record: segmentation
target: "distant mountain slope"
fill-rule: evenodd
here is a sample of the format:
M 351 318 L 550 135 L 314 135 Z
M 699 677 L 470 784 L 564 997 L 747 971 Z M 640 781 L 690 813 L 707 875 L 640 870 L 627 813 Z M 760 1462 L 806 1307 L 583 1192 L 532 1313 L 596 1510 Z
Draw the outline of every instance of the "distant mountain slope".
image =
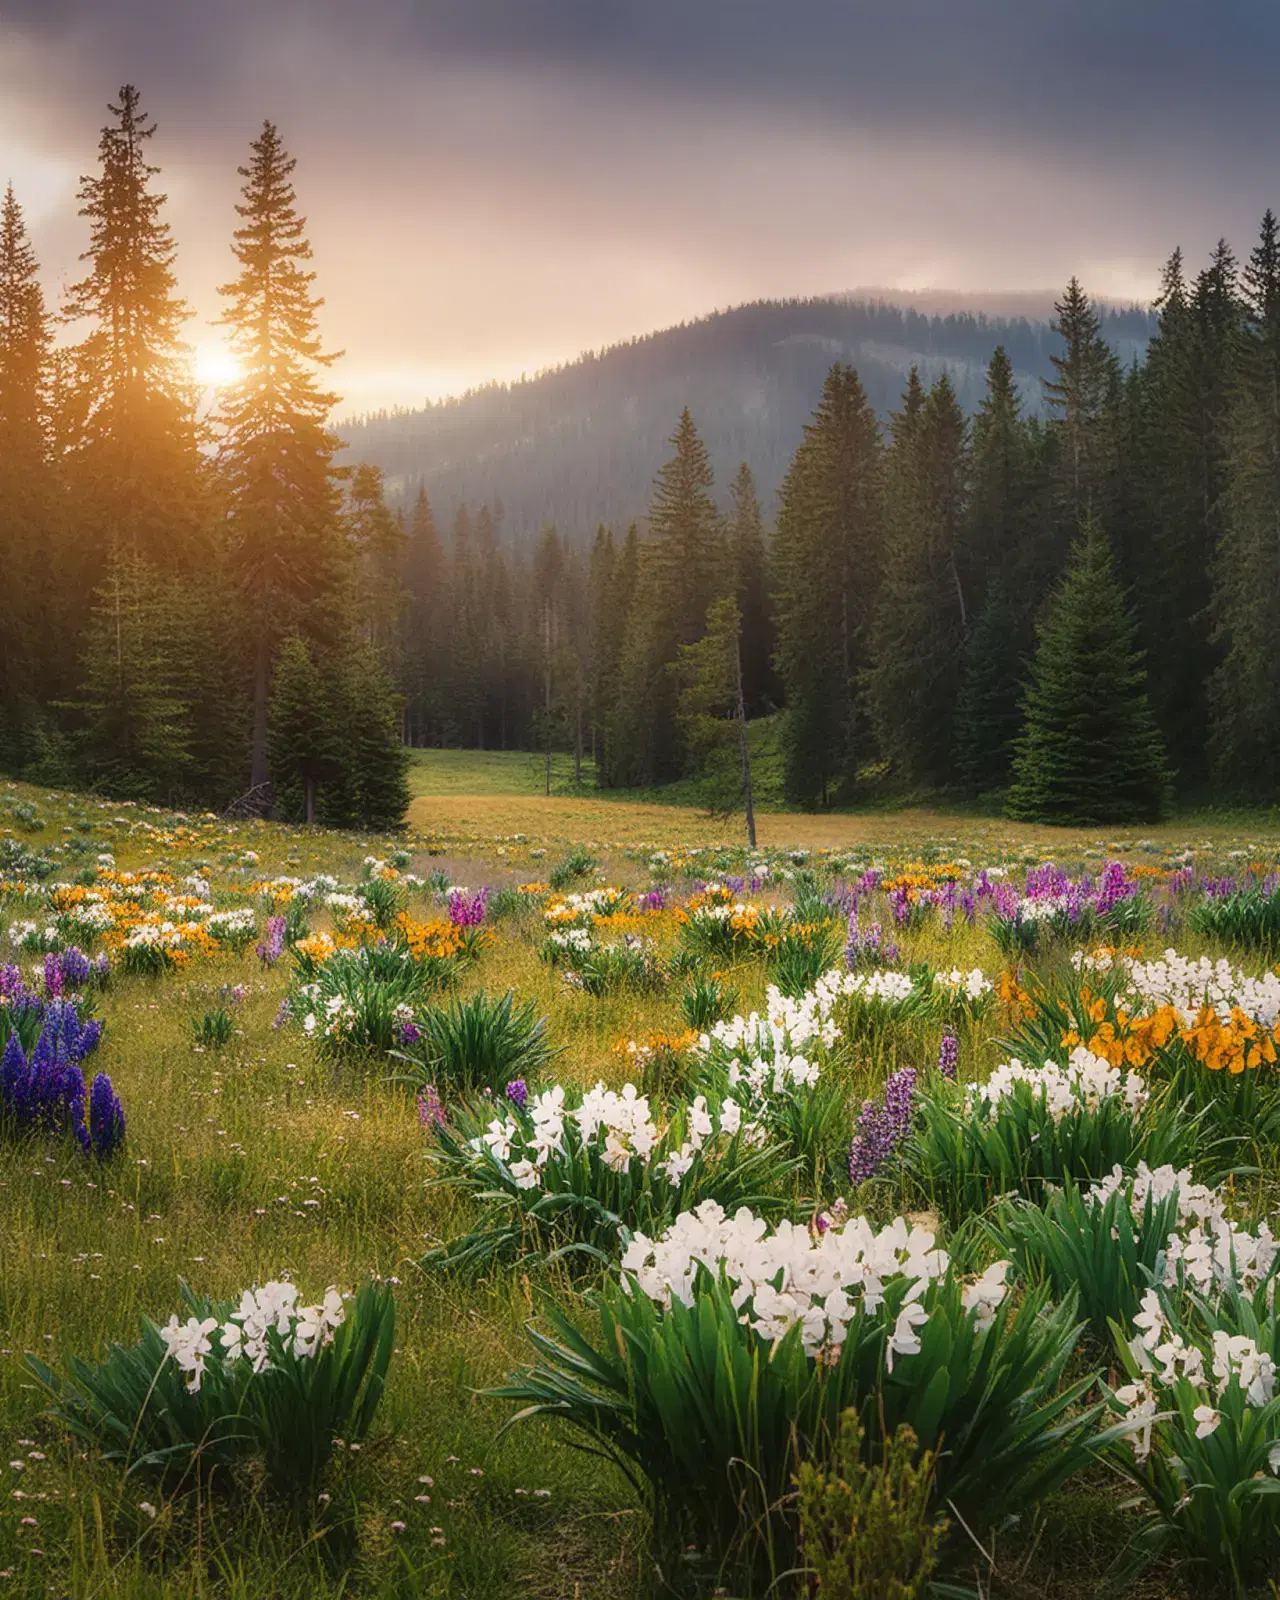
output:
M 908 369 L 917 363 L 927 381 L 947 370 L 967 411 L 976 408 L 983 394 L 985 365 L 997 343 L 1010 353 L 1027 408 L 1040 408 L 1040 383 L 1059 344 L 1046 321 L 976 313 L 926 314 L 909 306 L 834 297 L 745 305 L 620 345 L 519 383 L 492 386 L 421 409 L 376 414 L 340 425 L 351 458 L 382 466 L 390 499 L 410 501 L 423 483 L 444 528 L 460 503 L 501 505 L 503 537 L 521 544 L 548 522 L 573 535 L 589 534 L 600 521 L 618 528 L 641 516 L 682 406 L 688 405 L 711 453 L 720 498 L 740 460 L 752 465 L 768 513 L 831 363 L 841 359 L 856 366 L 873 404 L 884 417 L 897 405 Z M 1143 310 L 1109 310 L 1104 315 L 1105 334 L 1126 364 L 1144 351 L 1155 321 Z

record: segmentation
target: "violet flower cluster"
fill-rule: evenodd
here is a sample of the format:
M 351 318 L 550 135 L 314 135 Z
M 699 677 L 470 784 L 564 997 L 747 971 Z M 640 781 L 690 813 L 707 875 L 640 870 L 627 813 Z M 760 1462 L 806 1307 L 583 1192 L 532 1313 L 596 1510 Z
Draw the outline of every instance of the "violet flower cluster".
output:
M 256 946 L 256 954 L 264 967 L 272 967 L 280 958 L 283 952 L 285 939 L 286 921 L 285 917 L 277 915 L 267 919 L 263 940 Z
M 13 1136 L 70 1131 L 82 1148 L 106 1160 L 123 1142 L 126 1120 L 108 1075 L 99 1073 L 87 1093 L 81 1061 L 96 1048 L 101 1036 L 101 1024 L 95 1020 L 82 1021 L 73 1001 L 57 1000 L 46 1004 L 39 1036 L 27 1051 L 16 1028 L 11 1030 L 0 1059 L 0 1125 Z
M 489 888 L 483 888 L 473 894 L 455 890 L 449 894 L 449 920 L 456 926 L 462 928 L 476 927 L 484 922 L 490 892 Z
M 857 1185 L 875 1176 L 904 1141 L 910 1131 L 917 1074 L 915 1067 L 906 1067 L 892 1074 L 886 1082 L 883 1103 L 880 1107 L 870 1100 L 864 1102 L 858 1121 L 858 1130 L 851 1143 L 848 1163 L 850 1184 Z

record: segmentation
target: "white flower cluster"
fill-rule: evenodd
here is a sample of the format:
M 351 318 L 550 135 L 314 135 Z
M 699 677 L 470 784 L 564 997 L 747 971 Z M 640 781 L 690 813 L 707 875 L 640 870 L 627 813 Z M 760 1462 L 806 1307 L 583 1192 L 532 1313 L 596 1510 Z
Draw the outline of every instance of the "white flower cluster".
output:
M 610 886 L 564 895 L 547 906 L 543 913 L 544 921 L 551 926 L 570 926 L 589 927 L 595 917 L 607 915 L 617 909 L 627 898 L 624 890 Z
M 205 927 L 210 936 L 220 941 L 234 942 L 236 939 L 251 936 L 256 930 L 256 916 L 251 908 L 243 907 L 229 910 L 214 912 L 206 919 Z
M 61 942 L 56 927 L 49 925 L 42 927 L 34 921 L 22 921 L 13 923 L 8 932 L 9 941 L 14 947 L 27 952 L 49 952 L 58 950 Z
M 248 1360 L 257 1374 L 271 1363 L 269 1335 L 273 1330 L 297 1358 L 312 1359 L 329 1343 L 346 1316 L 342 1295 L 331 1287 L 318 1305 L 299 1306 L 296 1285 L 276 1280 L 258 1288 L 244 1291 L 238 1309 L 221 1325 L 216 1317 L 181 1319 L 175 1314 L 159 1332 L 168 1356 L 187 1375 L 186 1388 L 191 1392 L 199 1392 L 207 1359 L 214 1351 L 212 1336 L 216 1333 L 223 1361 Z
M 1018 1085 L 1026 1085 L 1042 1099 L 1056 1123 L 1066 1114 L 1086 1110 L 1097 1110 L 1106 1100 L 1121 1099 L 1131 1114 L 1140 1113 L 1148 1100 L 1148 1092 L 1139 1074 L 1117 1068 L 1080 1045 L 1073 1050 L 1064 1068 L 1048 1060 L 1041 1069 L 1028 1067 L 1015 1058 L 997 1067 L 985 1084 L 969 1082 L 965 1087 L 967 1113 L 998 1114 L 1001 1101 L 1014 1095 Z
M 1092 951 L 1076 950 L 1071 957 L 1071 964 L 1076 973 L 1106 974 L 1123 961 L 1110 947 L 1099 945 Z
M 863 1004 L 873 1004 L 889 1007 L 897 1006 L 908 1000 L 914 991 L 914 982 L 909 974 L 890 969 L 865 972 L 851 972 L 843 974 L 828 974 L 829 978 L 839 978 L 840 994 L 860 1000 Z
M 993 993 L 994 985 L 978 967 L 967 972 L 957 968 L 947 972 L 936 972 L 933 979 L 934 989 L 941 989 L 953 1003 L 963 999 L 975 1005 Z
M 344 928 L 351 924 L 365 924 L 369 917 L 368 904 L 363 897 L 355 894 L 330 892 L 325 897 L 325 906 L 332 916 L 336 926 Z
M 82 936 L 94 937 L 110 931 L 114 927 L 115 918 L 102 896 L 91 893 L 86 895 L 85 899 L 69 908 L 62 916 L 73 932 L 77 932 Z
M 1139 1330 L 1129 1347 L 1141 1372 L 1140 1379 L 1115 1390 L 1115 1398 L 1126 1410 L 1126 1421 L 1130 1426 L 1135 1459 L 1142 1463 L 1151 1452 L 1153 1427 L 1162 1415 L 1175 1409 L 1168 1398 L 1162 1399 L 1158 1393 L 1184 1381 L 1204 1396 L 1193 1409 L 1197 1439 L 1213 1434 L 1221 1422 L 1220 1405 L 1223 1392 L 1234 1381 L 1252 1407 L 1267 1406 L 1275 1396 L 1276 1366 L 1269 1352 L 1261 1351 L 1250 1337 L 1213 1330 L 1209 1355 L 1198 1345 L 1190 1343 L 1169 1328 L 1156 1290 L 1147 1290 L 1135 1322 Z M 1272 1448 L 1267 1462 L 1272 1472 L 1280 1474 L 1280 1443 Z
M 1223 1021 L 1228 1021 L 1234 1007 L 1266 1027 L 1273 1027 L 1280 1018 L 1280 974 L 1271 971 L 1257 978 L 1247 976 L 1224 958 L 1214 962 L 1205 957 L 1190 959 L 1168 948 L 1162 960 L 1146 963 L 1127 961 L 1126 981 L 1131 994 L 1149 1009 L 1167 1005 L 1177 1009 L 1184 1027 L 1191 1027 L 1206 1005 Z
M 173 951 L 181 949 L 187 937 L 199 931 L 198 924 L 163 921 L 143 923 L 134 928 L 125 939 L 124 948 L 130 950 L 153 948 L 165 951 Z
M 563 930 L 554 930 L 548 933 L 547 941 L 554 951 L 562 951 L 570 955 L 588 953 L 592 947 L 591 932 L 587 928 L 571 927 Z
M 299 994 L 309 1002 L 312 1008 L 303 1015 L 302 1023 L 304 1031 L 308 1036 L 314 1036 L 318 1031 L 328 1038 L 340 1038 L 352 1031 L 358 1022 L 356 1010 L 342 994 L 332 994 L 322 1000 L 320 982 L 314 982 L 300 987 Z
M 1224 1203 L 1217 1190 L 1195 1182 L 1189 1169 L 1176 1169 L 1167 1164 L 1153 1170 L 1143 1161 L 1139 1161 L 1135 1173 L 1128 1175 L 1118 1163 L 1109 1175 L 1090 1188 L 1087 1196 L 1094 1205 L 1103 1206 L 1117 1191 L 1128 1190 L 1131 1210 L 1136 1220 L 1142 1220 L 1149 1197 L 1156 1207 L 1176 1193 L 1179 1225 L 1190 1223 L 1213 1228 L 1224 1216 Z
M 664 1133 L 653 1120 L 648 1098 L 629 1082 L 619 1093 L 599 1083 L 584 1094 L 577 1108 L 566 1108 L 564 1087 L 557 1085 L 530 1099 L 526 1108 L 534 1127 L 530 1138 L 511 1115 L 492 1119 L 484 1133 L 471 1141 L 473 1150 L 487 1149 L 508 1168 L 519 1189 L 532 1189 L 546 1183 L 549 1163 L 564 1153 L 566 1120 L 575 1124 L 582 1144 L 600 1143 L 604 1164 L 614 1172 L 626 1171 L 635 1157 L 647 1163 L 659 1152 Z M 685 1142 L 662 1161 L 658 1168 L 672 1186 L 677 1188 L 705 1143 L 718 1129 L 705 1097 L 699 1095 L 685 1111 Z M 727 1100 L 719 1113 L 719 1131 L 731 1137 L 742 1127 L 742 1111 L 735 1101 Z
M 934 1234 L 898 1218 L 877 1233 L 864 1216 L 814 1235 L 805 1227 L 783 1221 L 773 1230 L 744 1206 L 731 1217 L 715 1201 L 706 1201 L 693 1211 L 683 1212 L 657 1241 L 636 1233 L 624 1252 L 620 1266 L 639 1289 L 659 1304 L 691 1303 L 701 1268 L 724 1272 L 743 1322 L 771 1344 L 799 1322 L 804 1349 L 811 1355 L 837 1352 L 859 1307 L 874 1314 L 884 1302 L 887 1281 L 908 1278 L 910 1286 L 886 1345 L 886 1364 L 892 1369 L 894 1358 L 920 1352 L 919 1330 L 929 1319 L 921 1300 L 930 1283 L 944 1278 L 951 1266 L 947 1252 L 935 1247 Z M 989 1325 L 1004 1297 L 1008 1262 L 998 1262 L 964 1292 L 965 1308 L 977 1313 L 979 1325 Z

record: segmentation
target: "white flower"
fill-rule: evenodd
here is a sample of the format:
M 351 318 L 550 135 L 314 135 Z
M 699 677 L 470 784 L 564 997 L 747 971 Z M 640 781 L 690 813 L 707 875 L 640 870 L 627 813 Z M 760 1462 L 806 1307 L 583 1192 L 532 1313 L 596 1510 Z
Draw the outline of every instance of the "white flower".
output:
M 1011 1262 L 1003 1260 L 994 1263 L 972 1284 L 962 1290 L 962 1301 L 966 1311 L 977 1311 L 975 1326 L 982 1331 L 991 1324 L 1007 1293 L 1006 1278 Z
M 185 1385 L 190 1392 L 197 1392 L 201 1386 L 206 1356 L 213 1350 L 208 1336 L 218 1327 L 217 1318 L 198 1319 L 192 1316 L 183 1324 L 175 1314 L 166 1326 L 159 1331 L 165 1346 L 167 1355 L 182 1370 L 190 1374 Z
M 892 1371 L 894 1354 L 906 1355 L 920 1353 L 921 1342 L 915 1330 L 926 1323 L 928 1319 L 926 1311 L 918 1303 L 908 1302 L 899 1311 L 893 1331 L 886 1345 L 886 1367 Z
M 1217 1428 L 1221 1419 L 1218 1411 L 1212 1406 L 1205 1404 L 1194 1407 L 1193 1416 L 1197 1424 L 1195 1435 L 1197 1439 L 1202 1439 L 1212 1434 Z

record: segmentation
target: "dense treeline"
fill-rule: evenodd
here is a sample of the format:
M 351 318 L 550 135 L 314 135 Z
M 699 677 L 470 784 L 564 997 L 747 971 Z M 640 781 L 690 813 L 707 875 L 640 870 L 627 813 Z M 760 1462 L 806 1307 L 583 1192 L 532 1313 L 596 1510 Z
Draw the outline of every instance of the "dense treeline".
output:
M 98 170 L 82 180 L 78 197 L 89 228 L 83 275 L 57 313 L 46 306 L 19 204 L 10 186 L 0 220 L 0 765 L 43 783 L 90 783 L 116 796 L 222 805 L 249 790 L 284 813 L 368 826 L 400 820 L 407 798 L 395 678 L 399 662 L 403 530 L 385 506 L 377 470 L 338 468 L 339 443 L 325 423 L 336 399 L 319 380 L 330 360 L 318 337 L 310 251 L 292 187 L 293 164 L 270 122 L 251 146 L 232 244 L 234 275 L 223 289 L 223 318 L 241 372 L 203 419 L 182 333 L 191 313 L 176 293 L 175 248 L 148 153 L 155 130 L 134 87 L 125 86 L 100 141 Z M 55 349 L 54 316 L 71 325 L 75 339 Z M 353 779 L 344 769 L 358 748 L 364 771 Z
M 223 311 L 241 373 L 201 420 L 180 337 L 188 312 L 175 293 L 175 251 L 146 151 L 155 128 L 126 88 L 79 195 L 90 230 L 85 272 L 61 310 L 81 338 L 56 348 L 19 206 L 8 193 L 0 231 L 0 763 L 32 779 L 92 783 L 113 794 L 223 804 L 250 788 L 289 815 L 365 825 L 398 817 L 405 801 L 403 743 L 569 751 L 592 756 L 603 787 L 648 786 L 698 772 L 733 743 L 707 736 L 710 721 L 783 711 L 787 798 L 806 808 L 840 802 L 886 780 L 901 792 L 1005 793 L 1015 813 L 1062 820 L 1156 816 L 1172 793 L 1274 799 L 1280 774 L 1280 659 L 1271 637 L 1280 584 L 1280 229 L 1270 212 L 1243 266 L 1223 243 L 1194 275 L 1176 251 L 1166 267 L 1146 359 L 1121 361 L 1103 316 L 1073 279 L 1056 307 L 1049 375 L 1028 394 L 1005 347 L 991 353 L 977 410 L 968 412 L 948 371 L 912 371 L 885 425 L 852 366 L 830 367 L 769 518 L 745 463 L 717 494 L 708 448 L 685 407 L 656 476 L 644 525 L 512 538 L 501 504 L 462 506 L 442 529 L 423 489 L 406 509 L 388 507 L 376 466 L 338 466 L 310 258 L 287 155 L 270 123 L 251 147 Z
M 503 531 L 511 545 L 527 548 L 545 525 L 591 530 L 601 523 L 621 529 L 645 513 L 655 466 L 661 459 L 675 418 L 686 405 L 695 417 L 718 480 L 727 485 L 741 460 L 750 462 L 762 503 L 771 509 L 827 371 L 835 360 L 856 366 L 871 406 L 883 417 L 894 407 L 913 363 L 927 382 L 947 371 L 966 413 L 980 404 L 991 350 L 1003 344 L 1031 412 L 1042 411 L 1040 380 L 1053 374 L 1049 357 L 1057 346 L 1044 310 L 1028 296 L 1027 315 L 929 314 L 904 306 L 833 297 L 743 305 L 609 349 L 515 384 L 496 384 L 416 410 L 397 409 L 343 422 L 350 458 L 381 467 L 391 496 L 410 505 L 422 486 L 446 528 L 461 504 L 501 506 Z M 1155 323 L 1147 309 L 1103 309 L 1102 332 L 1125 366 L 1144 352 Z

